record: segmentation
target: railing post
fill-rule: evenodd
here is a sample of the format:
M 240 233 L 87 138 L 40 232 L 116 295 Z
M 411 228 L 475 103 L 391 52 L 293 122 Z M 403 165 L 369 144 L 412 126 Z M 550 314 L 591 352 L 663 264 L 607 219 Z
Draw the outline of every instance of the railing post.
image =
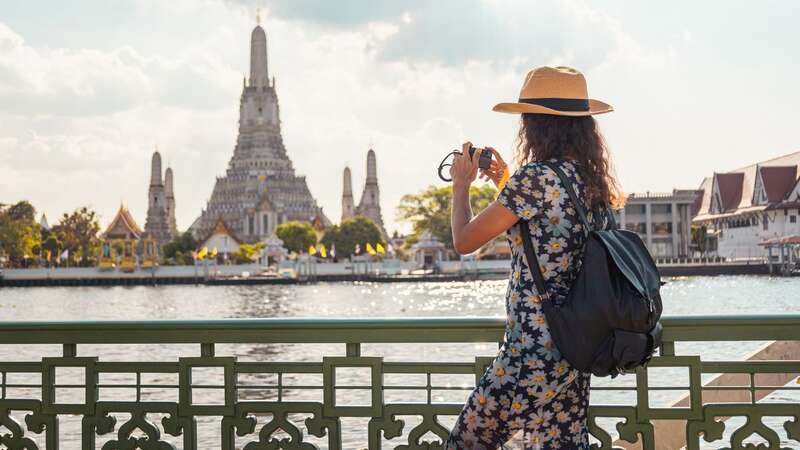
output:
M 215 355 L 215 344 L 213 343 L 201 343 L 201 357 L 214 357 Z
M 361 356 L 361 352 L 360 343 L 346 343 L 346 356 L 349 357 L 359 357 Z
M 62 345 L 62 356 L 65 357 L 76 357 L 77 355 L 77 344 L 68 344 L 66 343 Z

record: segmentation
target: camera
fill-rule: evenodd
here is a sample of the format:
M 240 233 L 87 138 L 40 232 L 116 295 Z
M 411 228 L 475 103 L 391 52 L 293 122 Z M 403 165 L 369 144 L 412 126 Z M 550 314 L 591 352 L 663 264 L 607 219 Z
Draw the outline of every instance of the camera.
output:
M 479 156 L 479 168 L 483 169 L 487 169 L 491 166 L 492 152 L 488 150 L 480 148 L 476 148 L 470 145 L 469 152 L 470 159 L 473 159 L 476 151 L 480 151 Z
M 491 168 L 492 155 L 492 151 L 484 148 L 476 148 L 471 145 L 468 151 L 471 161 L 475 156 L 476 151 L 479 152 L 479 159 L 478 164 L 479 168 L 485 170 Z M 446 155 L 439 165 L 438 170 L 438 174 L 441 180 L 448 182 L 453 180 L 447 176 L 447 169 L 453 165 L 447 162 L 452 155 L 461 154 L 461 152 L 455 150 Z

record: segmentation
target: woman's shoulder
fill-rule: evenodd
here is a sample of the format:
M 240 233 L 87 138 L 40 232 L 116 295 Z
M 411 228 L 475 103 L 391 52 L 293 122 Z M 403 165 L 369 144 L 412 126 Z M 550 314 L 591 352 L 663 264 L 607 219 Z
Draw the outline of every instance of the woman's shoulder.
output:
M 548 178 L 557 177 L 552 167 L 559 167 L 568 177 L 577 175 L 577 170 L 576 163 L 570 160 L 564 159 L 553 158 L 543 161 L 531 161 L 522 165 L 516 170 L 515 174 L 528 177 L 541 176 Z

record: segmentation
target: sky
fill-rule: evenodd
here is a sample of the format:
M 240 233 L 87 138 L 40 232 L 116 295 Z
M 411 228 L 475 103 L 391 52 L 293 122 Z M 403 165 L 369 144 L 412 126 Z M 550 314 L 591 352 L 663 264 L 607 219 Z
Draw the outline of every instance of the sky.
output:
M 0 3 L 0 204 L 27 199 L 53 222 L 64 213 L 86 204 L 98 211 L 104 228 L 123 201 L 142 227 L 146 216 L 150 157 L 156 145 L 175 173 L 177 227 L 186 229 L 206 205 L 216 176 L 223 175 L 235 145 L 242 75 L 249 70 L 249 38 L 259 8 L 268 39 L 270 73 L 276 77 L 284 141 L 297 173 L 306 176 L 312 193 L 332 221 L 341 217 L 342 168 L 350 165 L 357 201 L 364 182 L 369 145 L 376 150 L 383 215 L 388 232 L 408 230 L 411 225 L 397 221 L 396 208 L 402 195 L 440 184 L 435 171 L 440 158 L 466 140 L 497 148 L 511 161 L 519 117 L 491 112 L 494 103 L 516 99 L 526 72 L 541 65 L 566 65 L 578 68 L 587 76 L 590 96 L 613 104 L 615 112 L 597 117 L 608 143 L 622 188 L 626 193 L 699 187 L 702 177 L 799 150 L 800 55 L 800 1 L 709 1 L 445 0 L 281 0 L 61 1 L 5 0 Z

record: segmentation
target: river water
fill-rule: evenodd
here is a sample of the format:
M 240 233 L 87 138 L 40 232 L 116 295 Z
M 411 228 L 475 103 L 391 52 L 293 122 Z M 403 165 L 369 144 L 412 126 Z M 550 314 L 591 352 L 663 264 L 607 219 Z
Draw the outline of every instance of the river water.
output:
M 346 317 L 503 316 L 505 280 L 437 283 L 323 283 L 312 285 L 270 286 L 203 286 L 12 288 L 0 289 L 0 320 L 116 320 L 255 318 L 280 317 Z M 664 314 L 767 314 L 800 312 L 800 279 L 741 276 L 672 278 L 663 288 Z M 488 343 L 463 345 L 363 345 L 362 356 L 381 356 L 394 361 L 472 361 L 476 355 L 492 356 L 497 345 Z M 288 345 L 218 345 L 217 356 L 235 355 L 241 360 L 266 361 L 319 361 L 322 355 L 344 355 L 344 345 Z M 175 360 L 179 356 L 198 356 L 199 346 L 87 346 L 79 346 L 78 356 L 99 356 L 101 361 Z M 741 359 L 764 344 L 760 342 L 731 343 L 678 343 L 676 354 L 699 354 L 705 359 Z M 43 356 L 60 356 L 61 346 L 0 346 L 0 360 L 37 360 Z M 219 423 L 217 418 L 200 418 L 198 422 L 199 448 L 217 448 L 219 444 Z M 343 447 L 348 449 L 365 447 L 366 420 L 344 422 Z M 80 421 L 66 416 L 59 425 L 63 448 L 79 448 Z M 652 375 L 651 385 L 689 384 L 684 369 L 664 369 Z M 592 403 L 635 403 L 635 394 L 617 391 L 597 391 L 592 393 Z M 463 401 L 469 391 L 437 391 L 433 401 Z M 651 406 L 665 406 L 683 392 L 661 391 L 651 399 Z M 156 389 L 143 395 L 145 400 L 176 400 L 176 392 Z M 386 401 L 424 401 L 424 397 L 408 398 L 410 394 L 387 393 Z M 321 400 L 321 393 L 296 391 L 289 394 L 290 398 Z M 469 386 L 471 378 L 455 378 L 438 382 Z M 101 399 L 126 400 L 124 393 L 101 393 Z M 613 380 L 614 385 L 632 385 L 633 379 L 629 376 Z M 250 399 L 273 398 L 271 393 L 242 394 Z M 595 379 L 593 386 L 609 386 L 609 379 Z M 320 379 L 295 382 L 318 385 Z M 771 398 L 789 400 L 776 392 Z M 768 423 L 780 430 L 781 422 Z M 312 439 L 322 447 L 324 442 Z M 410 430 L 412 420 L 404 428 Z

